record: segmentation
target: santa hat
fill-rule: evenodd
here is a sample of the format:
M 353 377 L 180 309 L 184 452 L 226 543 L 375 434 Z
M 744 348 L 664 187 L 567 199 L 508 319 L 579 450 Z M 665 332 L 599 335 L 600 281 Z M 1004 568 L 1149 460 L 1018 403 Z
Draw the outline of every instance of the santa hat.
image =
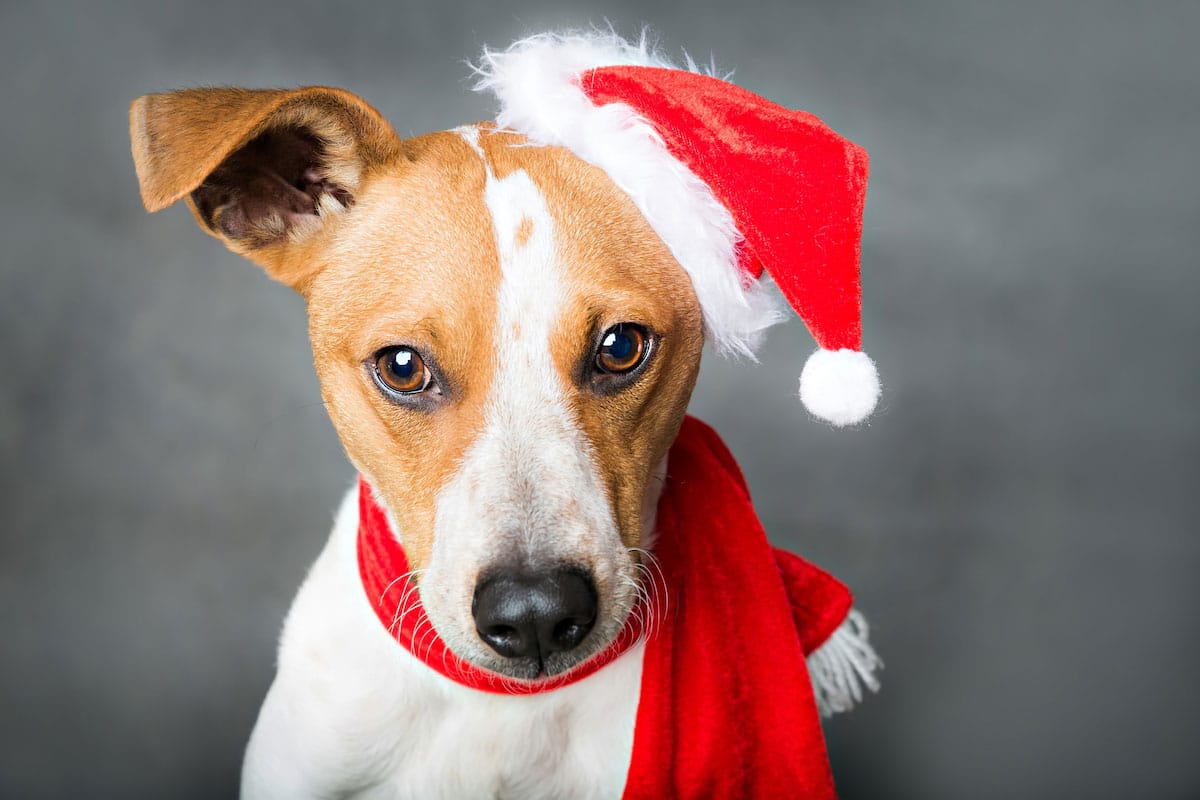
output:
M 635 46 L 610 33 L 583 35 L 545 34 L 522 40 L 503 52 L 484 51 L 477 88 L 494 92 L 502 105 L 496 123 L 542 144 L 563 146 L 603 170 L 631 198 L 689 275 L 703 311 L 707 332 L 719 351 L 752 355 L 763 331 L 780 318 L 759 280 L 764 268 L 820 345 L 801 370 L 800 397 L 811 413 L 839 427 L 863 421 L 874 409 L 881 389 L 874 363 L 861 349 L 860 241 L 868 154 L 808 113 L 786 109 L 712 75 L 675 68 L 641 42 Z

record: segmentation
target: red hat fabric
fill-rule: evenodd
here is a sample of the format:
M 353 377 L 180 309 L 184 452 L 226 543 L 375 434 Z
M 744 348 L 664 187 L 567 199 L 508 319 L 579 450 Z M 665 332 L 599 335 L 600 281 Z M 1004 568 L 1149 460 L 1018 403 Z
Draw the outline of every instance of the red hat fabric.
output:
M 789 110 L 714 76 L 672 67 L 642 44 L 633 46 L 610 34 L 587 36 L 537 35 L 501 53 L 485 52 L 479 87 L 494 91 L 502 103 L 497 123 L 547 144 L 562 145 L 603 169 L 634 201 L 692 279 L 710 336 L 720 350 L 752 354 L 762 330 L 777 320 L 757 281 L 765 267 L 792 308 L 800 315 L 821 348 L 807 360 L 801 376 L 801 398 L 811 413 L 838 426 L 859 423 L 874 410 L 880 391 L 875 365 L 861 350 L 860 244 L 868 162 L 866 152 L 806 112 Z

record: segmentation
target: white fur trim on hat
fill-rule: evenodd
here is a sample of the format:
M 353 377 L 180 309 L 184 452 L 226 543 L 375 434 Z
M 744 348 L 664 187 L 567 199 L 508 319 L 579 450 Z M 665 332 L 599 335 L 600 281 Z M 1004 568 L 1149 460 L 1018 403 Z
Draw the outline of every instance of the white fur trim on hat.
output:
M 819 349 L 808 358 L 800 376 L 800 397 L 806 408 L 814 415 L 839 427 L 856 424 L 869 416 L 876 406 L 881 390 L 878 374 L 874 363 L 865 353 L 844 348 L 836 351 Z
M 739 270 L 737 254 L 742 239 L 728 210 L 715 198 L 709 187 L 670 153 L 654 128 L 625 103 L 594 106 L 576 81 L 581 73 L 602 66 L 636 65 L 677 68 L 650 48 L 644 37 L 636 46 L 612 33 L 597 32 L 586 34 L 540 34 L 517 42 L 505 51 L 485 50 L 478 66 L 477 90 L 494 92 L 500 102 L 499 127 L 519 132 L 541 144 L 565 146 L 582 159 L 600 168 L 631 198 L 689 276 L 703 312 L 707 333 L 719 352 L 753 356 L 764 330 L 780 320 L 777 304 L 763 282 L 751 279 Z M 689 70 L 697 71 L 689 59 Z

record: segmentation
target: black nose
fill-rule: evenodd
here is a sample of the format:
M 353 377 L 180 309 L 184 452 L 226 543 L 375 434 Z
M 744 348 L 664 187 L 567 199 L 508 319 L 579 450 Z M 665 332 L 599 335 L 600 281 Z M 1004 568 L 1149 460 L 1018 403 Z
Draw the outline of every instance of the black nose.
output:
M 577 570 L 561 569 L 547 572 L 501 572 L 488 575 L 476 585 L 472 609 L 479 635 L 493 650 L 505 657 L 533 657 L 543 660 L 552 653 L 570 650 L 579 644 L 592 628 L 596 617 L 597 597 L 595 586 L 589 576 Z

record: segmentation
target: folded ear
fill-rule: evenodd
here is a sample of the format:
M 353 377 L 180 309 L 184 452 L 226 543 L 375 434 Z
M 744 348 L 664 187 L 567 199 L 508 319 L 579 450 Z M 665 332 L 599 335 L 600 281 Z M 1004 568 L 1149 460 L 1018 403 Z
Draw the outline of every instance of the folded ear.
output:
M 374 169 L 400 158 L 400 141 L 386 121 L 364 101 L 347 91 L 319 86 L 292 90 L 196 89 L 142 96 L 131 104 L 130 116 L 133 157 L 145 207 L 153 213 L 185 197 L 203 227 L 226 243 L 230 249 L 259 263 L 276 279 L 299 289 L 313 270 L 303 257 L 303 245 L 335 215 L 352 206 L 365 177 Z

